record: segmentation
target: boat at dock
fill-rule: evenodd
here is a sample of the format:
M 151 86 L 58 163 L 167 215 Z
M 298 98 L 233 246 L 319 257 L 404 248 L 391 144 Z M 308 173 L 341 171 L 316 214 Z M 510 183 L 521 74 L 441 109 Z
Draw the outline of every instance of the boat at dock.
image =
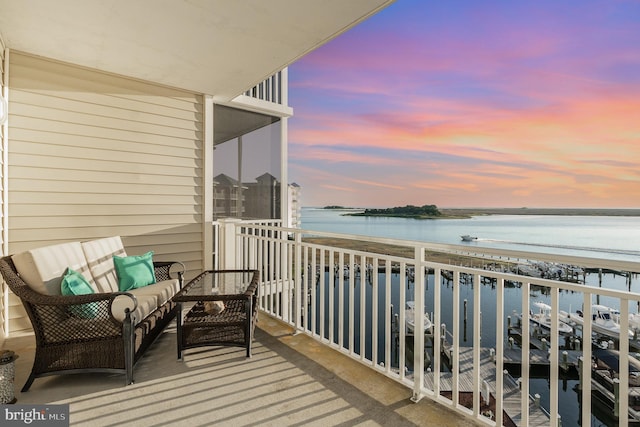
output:
M 616 394 L 615 387 L 615 381 L 619 379 L 620 355 L 618 351 L 607 349 L 594 350 L 593 356 L 592 373 L 592 392 L 596 398 L 595 402 L 601 401 L 610 411 L 615 421 L 620 422 L 620 416 L 616 414 L 614 409 L 618 404 L 618 399 L 623 397 Z M 628 369 L 629 373 L 628 386 L 628 417 L 627 419 L 628 425 L 640 425 L 640 386 L 640 362 L 634 358 L 628 358 Z
M 629 316 L 629 326 L 631 330 L 639 330 L 640 332 L 640 313 L 630 313 Z
M 535 312 L 531 309 L 529 318 L 530 322 L 541 327 L 546 332 L 550 332 L 552 323 L 551 317 L 551 313 L 552 309 L 549 305 L 541 302 L 535 302 L 531 304 L 539 310 Z M 569 324 L 562 322 L 559 318 L 558 323 L 558 329 L 559 333 L 565 335 L 569 335 L 573 333 L 573 329 Z
M 613 308 L 603 305 L 595 304 L 591 306 L 592 323 L 591 321 L 592 331 L 598 334 L 607 336 L 612 338 L 619 339 L 621 334 L 620 325 L 615 319 L 619 317 L 619 311 Z M 577 312 L 569 313 L 562 311 L 560 312 L 562 321 L 582 327 L 584 323 L 584 319 L 583 312 L 579 310 L 575 311 Z M 634 335 L 633 331 L 627 329 L 627 334 L 628 338 L 633 339 Z
M 405 322 L 408 333 L 413 334 L 415 329 L 415 301 L 407 301 L 405 311 Z M 425 334 L 432 334 L 433 330 L 432 329 L 433 325 L 429 317 L 428 313 L 424 313 L 424 330 Z

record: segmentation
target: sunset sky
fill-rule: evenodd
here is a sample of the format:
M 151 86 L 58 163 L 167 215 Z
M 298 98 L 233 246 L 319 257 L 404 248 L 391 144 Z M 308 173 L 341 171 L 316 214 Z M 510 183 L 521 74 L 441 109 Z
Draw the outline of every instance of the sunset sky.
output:
M 484 0 L 401 0 L 297 62 L 289 70 L 289 103 L 295 111 L 289 122 L 289 181 L 301 185 L 303 206 L 340 205 L 358 207 L 384 207 L 435 204 L 439 207 L 578 207 L 640 208 L 640 0 L 542 0 L 522 2 Z

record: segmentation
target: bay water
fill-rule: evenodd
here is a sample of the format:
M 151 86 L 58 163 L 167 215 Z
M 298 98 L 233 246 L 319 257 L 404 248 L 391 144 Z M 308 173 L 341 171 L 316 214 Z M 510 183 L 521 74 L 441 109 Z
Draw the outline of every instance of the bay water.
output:
M 352 210 L 312 208 L 303 208 L 301 217 L 302 229 L 309 230 L 392 238 L 438 243 L 461 244 L 461 235 L 469 235 L 477 237 L 476 241 L 464 243 L 484 247 L 601 258 L 640 262 L 640 217 L 606 216 L 516 215 L 493 215 L 477 216 L 466 219 L 449 219 L 423 220 L 407 218 L 347 216 Z
M 306 230 L 460 245 L 546 253 L 640 262 L 640 217 L 517 215 L 502 215 L 480 216 L 464 219 L 419 220 L 403 218 L 346 216 L 349 211 L 333 209 L 302 208 L 302 229 Z M 579 393 L 575 391 L 578 381 L 574 378 L 563 378 L 560 386 L 559 399 L 563 426 L 580 424 Z M 441 291 L 441 321 L 452 325 L 453 284 L 443 281 Z M 521 297 L 520 288 L 506 288 L 504 294 L 505 318 L 521 311 Z M 383 292 L 378 293 L 378 310 L 382 314 L 391 304 L 394 314 L 398 314 L 399 298 L 397 290 L 400 285 L 399 275 L 392 275 L 392 301 L 385 302 Z M 490 286 L 481 286 L 481 313 L 495 313 L 496 290 Z M 530 392 L 541 394 L 543 407 L 549 408 L 549 378 L 531 378 Z M 567 312 L 582 308 L 582 294 L 562 293 L 559 307 Z M 591 425 L 617 425 L 616 421 L 607 416 L 610 412 L 595 404 L 592 411 Z M 618 275 L 605 275 L 601 286 L 606 288 L 626 290 L 626 279 Z M 469 302 L 469 319 L 473 319 L 473 288 L 462 285 L 460 289 L 460 298 Z M 429 276 L 426 283 L 425 304 L 428 313 L 433 311 L 433 277 Z M 464 323 L 468 328 L 461 332 L 461 346 L 471 346 L 473 341 L 473 325 Z M 495 333 L 489 326 L 482 331 L 482 346 L 495 346 Z M 532 289 L 530 302 L 551 302 L 543 291 Z M 355 311 L 360 312 L 360 285 L 356 282 L 355 297 Z M 381 336 L 377 339 L 382 347 L 378 349 L 378 359 L 383 360 L 383 344 L 392 340 Z M 618 308 L 620 302 L 604 298 L 596 302 Z M 587 285 L 598 286 L 598 275 L 587 275 Z M 415 284 L 406 282 L 407 300 L 411 299 Z M 460 236 L 466 234 L 478 237 L 474 242 L 462 242 Z M 366 307 L 371 303 L 371 289 L 366 289 Z M 367 340 L 365 352 L 371 358 L 371 342 Z M 637 278 L 632 286 L 632 291 L 639 291 Z M 379 283 L 384 283 L 384 272 L 378 276 Z M 371 315 L 367 312 L 366 322 L 371 323 Z M 358 315 L 354 330 L 359 330 Z M 635 306 L 629 308 L 634 312 L 638 310 Z

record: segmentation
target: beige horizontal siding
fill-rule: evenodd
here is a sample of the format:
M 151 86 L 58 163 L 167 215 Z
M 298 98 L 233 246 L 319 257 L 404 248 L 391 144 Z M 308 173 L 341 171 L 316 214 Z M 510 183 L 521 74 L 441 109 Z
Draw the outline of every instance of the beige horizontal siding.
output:
M 200 95 L 60 63 L 12 51 L 9 82 L 11 106 L 9 161 L 9 252 L 13 253 L 36 247 L 70 241 L 84 241 L 114 235 L 122 235 L 128 254 L 138 254 L 152 249 L 156 260 L 178 260 L 186 265 L 188 278 L 202 270 L 203 154 L 203 101 Z M 16 330 L 29 326 L 14 296 L 10 300 L 10 328 Z
M 6 190 L 4 186 L 4 126 L 0 124 L 0 255 L 4 256 L 4 244 L 6 233 L 4 226 L 4 215 L 6 195 Z M 2 344 L 4 337 L 6 333 L 8 324 L 6 320 L 9 316 L 10 306 L 5 304 L 5 295 L 8 291 L 6 284 L 0 278 L 0 344 Z M 0 94 L 4 94 L 4 74 L 5 70 L 4 51 L 5 47 L 0 36 Z

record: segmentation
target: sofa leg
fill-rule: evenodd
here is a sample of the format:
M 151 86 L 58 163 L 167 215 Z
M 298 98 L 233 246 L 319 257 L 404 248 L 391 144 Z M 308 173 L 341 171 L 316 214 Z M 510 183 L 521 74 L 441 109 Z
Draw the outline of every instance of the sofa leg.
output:
M 32 373 L 31 374 L 25 383 L 21 391 L 22 392 L 27 392 L 30 387 L 35 379 L 35 375 Z
M 126 377 L 126 385 L 129 385 L 133 383 L 133 375 L 134 353 L 134 332 L 129 310 L 127 308 L 125 319 L 123 323 L 123 334 L 124 344 L 123 342 L 124 356 L 125 369 Z

